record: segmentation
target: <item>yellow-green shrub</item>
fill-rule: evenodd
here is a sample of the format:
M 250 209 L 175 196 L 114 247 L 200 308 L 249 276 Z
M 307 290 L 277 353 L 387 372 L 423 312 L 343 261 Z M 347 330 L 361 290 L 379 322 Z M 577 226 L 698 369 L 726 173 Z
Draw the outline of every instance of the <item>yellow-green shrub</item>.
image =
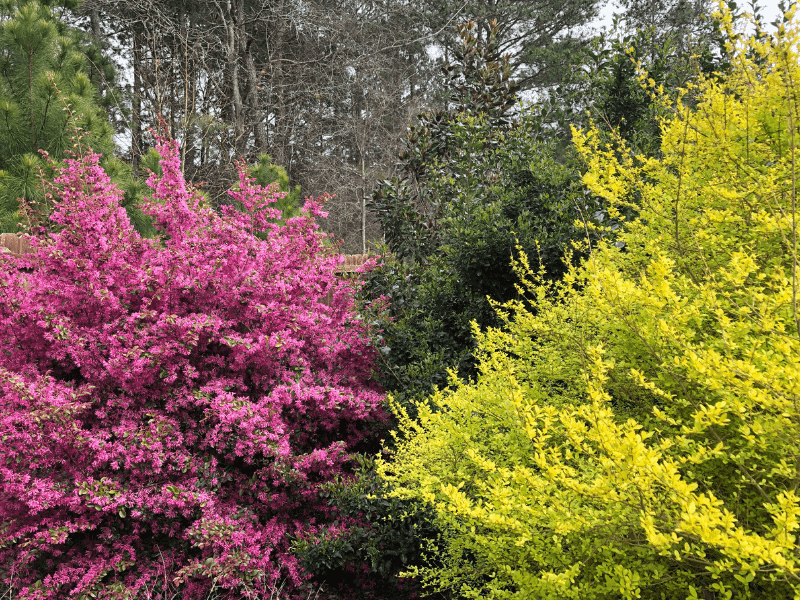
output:
M 643 159 L 602 148 L 595 133 L 575 133 L 576 145 L 590 165 L 584 183 L 609 203 L 613 218 L 622 219 L 622 208 L 633 206 L 638 216 L 607 242 L 596 245 L 585 264 L 571 270 L 563 284 L 548 288 L 522 264 L 517 266 L 532 305 L 504 304 L 505 329 L 478 332 L 480 373 L 476 382 L 454 382 L 452 389 L 436 394 L 413 421 L 398 409 L 401 425 L 394 457 L 379 468 L 399 497 L 422 500 L 435 508 L 442 534 L 429 563 L 413 570 L 432 586 L 475 598 L 800 598 L 800 549 L 797 538 L 800 493 L 800 326 L 798 310 L 796 164 L 800 159 L 800 78 L 798 25 L 792 19 L 772 41 L 748 41 L 737 49 L 734 72 L 724 80 L 704 79 L 692 93 L 697 104 L 681 103 L 673 119 L 663 125 L 662 159 Z

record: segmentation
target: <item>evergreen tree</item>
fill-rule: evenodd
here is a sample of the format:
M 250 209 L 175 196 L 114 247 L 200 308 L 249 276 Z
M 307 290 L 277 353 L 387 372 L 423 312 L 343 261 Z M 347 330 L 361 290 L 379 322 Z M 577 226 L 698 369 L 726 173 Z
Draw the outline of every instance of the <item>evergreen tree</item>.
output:
M 40 172 L 50 173 L 51 168 L 40 152 L 45 151 L 53 161 L 62 159 L 71 146 L 76 131 L 91 148 L 104 156 L 103 163 L 109 173 L 125 188 L 133 188 L 129 169 L 113 156 L 113 131 L 106 114 L 100 107 L 97 90 L 91 79 L 91 62 L 86 55 L 90 49 L 79 32 L 68 27 L 57 15 L 55 3 L 31 1 L 23 2 L 0 2 L 0 231 L 17 231 L 21 225 L 20 198 L 26 203 L 32 224 L 46 223 L 51 207 L 47 207 L 44 191 L 40 185 Z M 146 219 L 135 208 L 136 193 L 130 190 L 123 202 L 135 225 L 140 231 L 146 228 Z M 62 0 L 58 5 L 65 9 L 76 8 L 77 0 Z
M 460 3 L 449 0 L 426 0 L 420 3 L 419 12 L 422 19 L 436 35 L 447 59 L 459 51 L 461 43 L 458 27 L 452 26 L 460 21 L 472 21 L 476 23 L 475 34 L 481 44 L 492 38 L 501 55 L 509 55 L 510 72 L 522 90 L 544 90 L 560 82 L 568 67 L 588 41 L 586 25 L 596 17 L 603 2 L 599 0 L 466 0 Z
M 273 183 L 278 183 L 278 191 L 285 195 L 277 200 L 274 207 L 280 210 L 282 214 L 281 221 L 285 221 L 300 214 L 301 190 L 299 185 L 291 187 L 286 169 L 279 165 L 272 164 L 272 159 L 270 155 L 262 153 L 258 156 L 257 163 L 249 169 L 249 175 L 255 179 L 257 184 L 267 186 Z
M 653 91 L 662 89 L 675 99 L 677 92 L 704 74 L 728 72 L 730 68 L 726 43 L 730 42 L 719 28 L 719 21 L 714 15 L 714 4 L 705 0 L 667 0 L 658 2 L 647 0 L 621 0 L 618 6 L 622 11 L 614 14 L 610 31 L 601 32 L 582 52 L 582 57 L 573 64 L 563 82 L 548 98 L 548 107 L 559 123 L 558 135 L 565 139 L 571 139 L 570 126 L 586 127 L 596 126 L 606 133 L 615 131 L 637 151 L 649 155 L 657 155 L 660 151 L 660 129 L 658 118 L 665 116 L 660 103 L 654 101 Z

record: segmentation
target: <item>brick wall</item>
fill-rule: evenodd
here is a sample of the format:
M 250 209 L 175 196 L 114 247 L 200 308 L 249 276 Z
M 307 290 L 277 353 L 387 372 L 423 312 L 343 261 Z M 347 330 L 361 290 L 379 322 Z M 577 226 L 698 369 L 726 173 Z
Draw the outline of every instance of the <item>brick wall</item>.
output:
M 355 255 L 344 255 L 344 263 L 340 265 L 336 272 L 339 274 L 349 273 L 355 271 L 359 268 L 366 262 L 370 255 L 366 254 L 359 254 Z

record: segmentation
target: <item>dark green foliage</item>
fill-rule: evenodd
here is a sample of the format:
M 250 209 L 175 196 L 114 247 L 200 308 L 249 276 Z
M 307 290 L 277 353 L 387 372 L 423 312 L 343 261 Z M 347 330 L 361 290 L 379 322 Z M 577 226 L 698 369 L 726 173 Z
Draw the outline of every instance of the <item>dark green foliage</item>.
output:
M 337 480 L 324 486 L 321 495 L 339 516 L 339 523 L 348 527 L 347 535 L 343 535 L 338 527 L 321 531 L 311 539 L 296 539 L 292 550 L 308 571 L 314 574 L 314 584 L 321 584 L 324 590 L 339 592 L 343 597 L 388 600 L 406 600 L 421 591 L 415 581 L 396 577 L 398 573 L 422 558 L 425 540 L 436 539 L 436 531 L 431 522 L 432 513 L 427 510 L 416 510 L 406 501 L 388 498 L 384 483 L 376 476 L 372 460 L 358 455 L 358 467 L 354 478 Z
M 423 261 L 389 261 L 366 276 L 365 292 L 370 298 L 389 297 L 389 306 L 379 317 L 383 322 L 381 383 L 405 406 L 408 400 L 426 397 L 434 387 L 444 387 L 448 381 L 447 368 L 454 368 L 463 376 L 474 376 L 473 350 L 474 345 L 470 323 L 474 320 L 484 327 L 496 324 L 496 316 L 486 297 L 506 301 L 517 297 L 516 278 L 511 268 L 511 258 L 519 244 L 537 266 L 543 267 L 550 278 L 559 279 L 565 268 L 565 256 L 573 251 L 572 241 L 585 237 L 585 231 L 575 224 L 583 218 L 593 221 L 597 208 L 594 198 L 584 196 L 579 182 L 580 172 L 576 161 L 558 162 L 553 157 L 553 149 L 526 136 L 524 125 L 520 123 L 491 156 L 497 163 L 501 182 L 488 187 L 482 201 L 449 204 L 450 214 L 444 218 L 438 233 L 440 245 Z
M 494 164 L 496 171 L 480 198 L 457 206 L 446 222 L 442 251 L 453 271 L 472 296 L 510 299 L 516 294 L 515 279 L 509 259 L 519 243 L 536 264 L 543 266 L 550 278 L 559 279 L 563 273 L 565 252 L 572 248 L 571 241 L 583 235 L 576 225 L 582 214 L 591 218 L 594 211 L 582 194 L 579 163 L 570 153 L 559 158 L 557 145 L 535 139 L 539 125 L 535 113 L 523 113 L 513 125 L 498 135 L 496 146 L 486 152 L 487 160 Z
M 448 383 L 447 367 L 469 370 L 472 364 L 471 352 L 473 348 L 469 328 L 469 313 L 465 314 L 464 308 L 470 309 L 469 298 L 458 296 L 455 278 L 443 270 L 438 260 L 424 266 L 391 260 L 366 275 L 365 294 L 370 297 L 386 296 L 391 304 L 374 318 L 382 325 L 379 382 L 405 406 L 410 399 L 427 397 L 434 386 L 443 387 Z
M 648 67 L 645 74 L 657 85 L 664 85 L 674 58 L 668 46 L 656 47 L 646 66 L 640 62 L 642 45 L 648 41 L 648 32 L 637 32 L 633 35 L 606 40 L 600 37 L 594 49 L 587 49 L 587 57 L 593 74 L 591 80 L 592 102 L 588 112 L 604 131 L 615 131 L 636 147 L 655 152 L 659 146 L 659 139 L 657 106 L 653 103 L 650 90 L 643 87 L 639 79 L 639 70 Z
M 677 91 L 701 75 L 727 72 L 730 67 L 725 37 L 712 13 L 713 5 L 705 0 L 669 0 L 665 2 L 635 2 L 624 0 L 621 4 L 625 11 L 614 16 L 611 32 L 601 34 L 583 49 L 583 59 L 574 65 L 558 100 L 554 102 L 560 112 L 562 132 L 567 138 L 569 124 L 581 127 L 596 126 L 601 132 L 618 134 L 640 154 L 655 156 L 660 152 L 660 119 L 668 115 L 669 107 L 654 100 L 654 91 L 661 88 L 669 96 L 675 97 Z M 683 100 L 691 100 L 693 96 L 687 95 Z

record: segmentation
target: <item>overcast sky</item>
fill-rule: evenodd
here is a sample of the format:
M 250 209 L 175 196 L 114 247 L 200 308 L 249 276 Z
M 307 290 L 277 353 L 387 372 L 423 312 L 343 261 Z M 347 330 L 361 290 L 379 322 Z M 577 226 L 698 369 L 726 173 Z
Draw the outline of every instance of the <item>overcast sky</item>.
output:
M 780 0 L 759 0 L 758 4 L 761 8 L 762 13 L 765 18 L 765 22 L 769 24 L 775 20 L 780 13 L 778 6 Z M 604 8 L 597 26 L 610 25 L 611 21 L 611 16 L 617 9 L 613 0 Z M 749 13 L 750 0 L 736 0 L 740 8 L 746 7 Z M 789 0 L 785 4 L 790 4 Z
M 770 23 L 776 19 L 780 13 L 778 8 L 779 0 L 762 0 L 757 4 L 762 7 L 762 10 L 766 18 L 766 22 Z M 787 0 L 786 5 L 791 4 Z

